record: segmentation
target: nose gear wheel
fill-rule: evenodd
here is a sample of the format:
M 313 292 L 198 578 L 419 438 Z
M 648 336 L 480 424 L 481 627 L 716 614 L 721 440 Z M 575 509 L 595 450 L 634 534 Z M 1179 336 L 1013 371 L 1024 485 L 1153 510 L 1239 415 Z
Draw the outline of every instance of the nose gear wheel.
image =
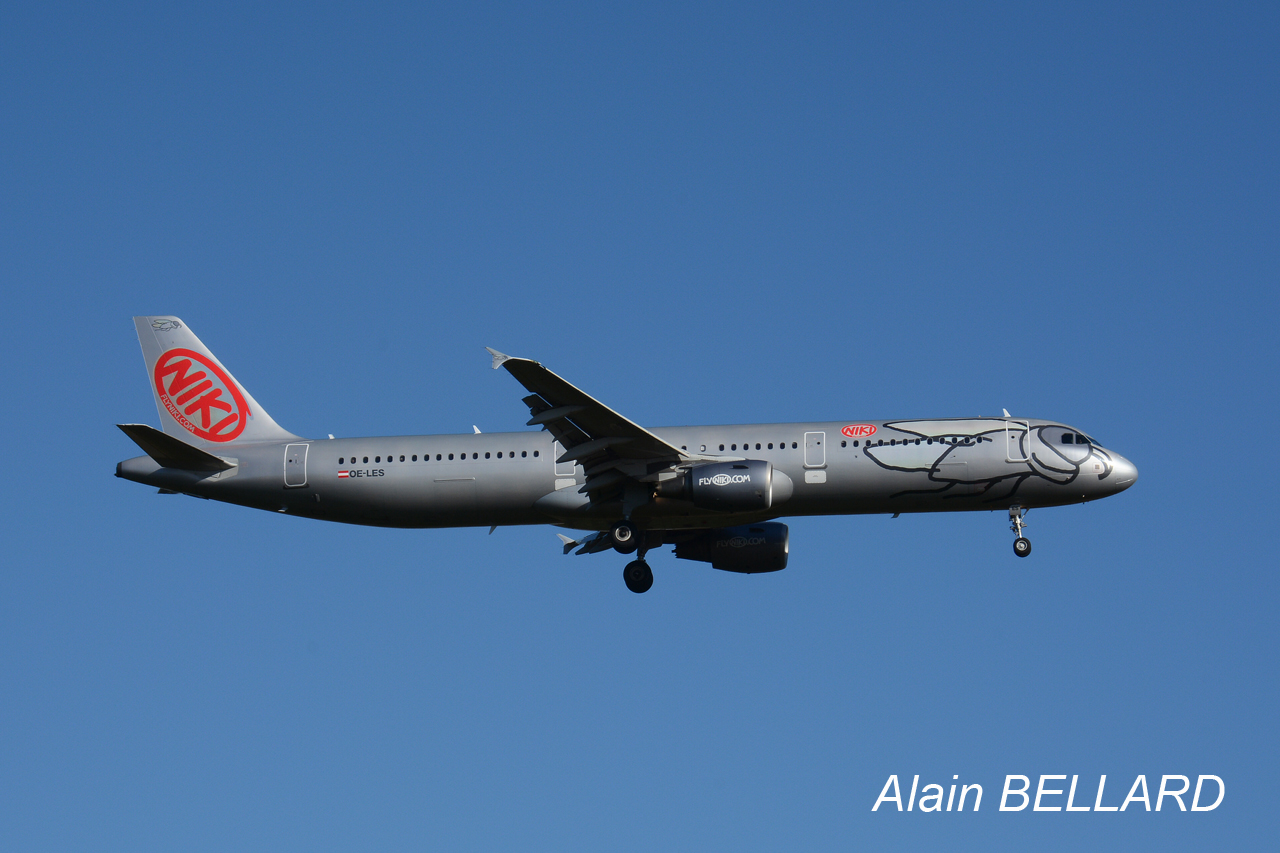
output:
M 1014 553 L 1020 557 L 1027 557 L 1031 552 L 1032 548 L 1031 543 L 1022 533 L 1025 526 L 1024 517 L 1028 510 L 1016 504 L 1009 508 L 1009 515 L 1011 522 L 1010 529 L 1017 535 L 1013 545 Z

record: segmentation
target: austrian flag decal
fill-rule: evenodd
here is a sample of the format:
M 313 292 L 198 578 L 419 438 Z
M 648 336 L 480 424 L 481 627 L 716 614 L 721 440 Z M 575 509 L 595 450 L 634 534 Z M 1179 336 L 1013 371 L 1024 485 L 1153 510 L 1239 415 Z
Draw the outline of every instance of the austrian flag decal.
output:
M 176 347 L 163 353 L 156 363 L 154 374 L 155 386 L 160 400 L 171 416 L 184 428 L 201 439 L 216 442 L 229 442 L 243 433 L 249 413 L 249 409 L 237 385 L 225 372 L 207 357 L 191 350 Z
M 349 478 L 349 471 L 344 470 L 340 470 L 337 474 L 338 478 L 341 479 Z

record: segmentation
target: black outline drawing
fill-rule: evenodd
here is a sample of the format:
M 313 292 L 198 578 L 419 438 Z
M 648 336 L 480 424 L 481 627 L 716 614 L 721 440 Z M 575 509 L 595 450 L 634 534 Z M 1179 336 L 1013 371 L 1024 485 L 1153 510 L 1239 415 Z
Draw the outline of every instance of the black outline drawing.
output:
M 1103 466 L 1097 480 L 1105 480 L 1114 470 L 1113 461 L 1107 452 L 1093 443 L 1061 445 L 1060 435 L 1054 436 L 1052 432 L 1082 434 L 1079 430 L 1056 423 L 1025 426 L 1026 421 L 967 419 L 923 419 L 887 422 L 877 430 L 877 445 L 868 440 L 860 449 L 861 453 L 882 469 L 907 473 L 926 473 L 930 481 L 940 484 L 939 488 L 902 490 L 889 496 L 895 498 L 916 495 L 940 495 L 945 498 L 968 498 L 981 496 L 985 502 L 1000 503 L 1014 497 L 1024 482 L 1035 477 L 1060 485 L 1067 485 L 1079 477 L 1090 459 Z M 969 460 L 957 458 L 967 450 L 985 442 L 1004 444 L 1005 463 L 1010 470 L 997 476 L 958 479 L 950 476 L 940 467 L 946 464 L 969 464 Z M 939 444 L 939 453 L 930 462 L 909 466 L 891 464 L 876 457 L 875 451 L 910 443 L 920 446 Z M 992 428 L 975 432 L 962 430 L 935 435 L 909 428 L 913 424 L 944 424 L 949 421 L 968 426 L 976 423 L 993 424 Z M 1010 461 L 1008 440 L 1015 434 L 1021 460 Z M 1077 462 L 1063 452 L 1064 448 L 1085 448 L 1090 448 Z M 1039 439 L 1039 448 L 1034 448 L 1029 440 L 1033 431 Z M 1054 454 L 1041 459 L 1041 448 L 1046 448 Z M 1003 483 L 1011 483 L 1007 491 L 996 487 Z M 881 436 L 880 430 L 896 433 L 891 436 Z

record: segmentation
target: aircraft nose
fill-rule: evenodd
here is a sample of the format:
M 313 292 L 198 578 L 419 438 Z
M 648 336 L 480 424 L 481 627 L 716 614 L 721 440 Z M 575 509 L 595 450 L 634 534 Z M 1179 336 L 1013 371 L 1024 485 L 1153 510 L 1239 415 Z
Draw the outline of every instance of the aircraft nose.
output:
M 1138 471 L 1135 465 L 1124 457 L 1113 456 L 1113 483 L 1117 492 L 1127 489 L 1135 483 L 1138 477 Z

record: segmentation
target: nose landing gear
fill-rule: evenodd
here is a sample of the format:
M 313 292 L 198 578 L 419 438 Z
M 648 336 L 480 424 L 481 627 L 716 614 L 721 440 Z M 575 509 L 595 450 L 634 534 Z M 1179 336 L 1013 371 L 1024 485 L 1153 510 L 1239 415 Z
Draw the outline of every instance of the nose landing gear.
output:
M 1010 529 L 1017 535 L 1013 545 L 1014 553 L 1020 557 L 1027 557 L 1031 552 L 1032 547 L 1030 541 L 1021 534 L 1025 524 L 1023 520 L 1027 510 L 1016 504 L 1009 508 L 1009 516 L 1011 520 Z

